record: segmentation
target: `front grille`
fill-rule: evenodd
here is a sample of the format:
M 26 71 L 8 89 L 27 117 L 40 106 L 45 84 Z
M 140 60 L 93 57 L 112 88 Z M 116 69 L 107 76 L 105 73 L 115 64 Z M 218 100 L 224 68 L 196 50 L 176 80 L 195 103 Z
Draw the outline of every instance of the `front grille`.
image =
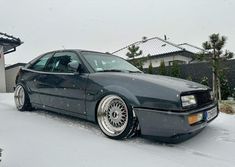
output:
M 199 107 L 212 103 L 212 101 L 211 96 L 209 91 L 204 91 L 206 92 L 199 92 L 195 93 L 196 101 L 197 99 L 197 104 Z

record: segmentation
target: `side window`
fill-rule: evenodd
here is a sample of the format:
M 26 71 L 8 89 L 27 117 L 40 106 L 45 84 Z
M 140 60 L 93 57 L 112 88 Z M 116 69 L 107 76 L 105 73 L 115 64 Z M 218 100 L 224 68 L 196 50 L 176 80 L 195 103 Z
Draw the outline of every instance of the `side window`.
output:
M 43 71 L 45 67 L 45 66 L 50 58 L 54 53 L 49 53 L 45 55 L 40 58 L 41 59 L 36 60 L 36 62 L 32 65 L 28 68 L 31 69 L 38 71 Z
M 57 72 L 65 73 L 69 73 L 76 72 L 78 68 L 79 63 L 80 65 L 80 59 L 79 61 L 78 55 L 72 52 L 58 52 L 51 58 L 49 63 L 48 63 L 46 67 L 46 71 Z

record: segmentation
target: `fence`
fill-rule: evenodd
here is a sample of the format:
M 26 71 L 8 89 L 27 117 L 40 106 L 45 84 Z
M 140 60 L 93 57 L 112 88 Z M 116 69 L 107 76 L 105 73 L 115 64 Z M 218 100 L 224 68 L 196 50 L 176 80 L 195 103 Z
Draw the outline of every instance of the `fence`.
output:
M 179 66 L 180 70 L 180 78 L 187 79 L 191 78 L 193 82 L 194 81 L 197 82 L 201 82 L 201 81 L 203 77 L 207 77 L 209 82 L 209 85 L 211 88 L 212 84 L 212 71 L 211 66 L 209 63 L 205 62 L 201 63 L 187 64 L 184 64 Z M 226 61 L 222 63 L 222 66 L 226 68 L 225 72 L 225 76 L 227 80 L 228 78 L 228 83 L 231 88 L 235 88 L 235 59 L 231 59 L 233 60 Z M 153 73 L 155 74 L 159 74 L 159 67 L 153 69 Z M 166 69 L 166 71 L 170 71 L 171 66 L 167 66 Z M 147 71 L 146 68 L 145 71 Z

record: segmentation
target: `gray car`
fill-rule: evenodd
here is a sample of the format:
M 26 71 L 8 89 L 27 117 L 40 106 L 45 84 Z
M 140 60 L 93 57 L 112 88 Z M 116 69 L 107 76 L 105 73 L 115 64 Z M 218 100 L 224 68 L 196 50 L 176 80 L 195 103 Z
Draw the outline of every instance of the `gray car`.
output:
M 190 137 L 201 130 L 218 115 L 217 103 L 213 98 L 210 88 L 197 83 L 180 79 L 165 76 L 145 74 L 122 58 L 110 54 L 81 50 L 60 50 L 46 53 L 29 62 L 25 67 L 20 70 L 16 78 L 15 101 L 17 109 L 21 111 L 30 110 L 34 108 L 39 108 L 64 114 L 75 116 L 98 124 L 102 132 L 111 139 L 123 139 L 133 136 L 138 133 L 144 136 L 154 137 L 160 140 L 167 141 L 175 141 Z

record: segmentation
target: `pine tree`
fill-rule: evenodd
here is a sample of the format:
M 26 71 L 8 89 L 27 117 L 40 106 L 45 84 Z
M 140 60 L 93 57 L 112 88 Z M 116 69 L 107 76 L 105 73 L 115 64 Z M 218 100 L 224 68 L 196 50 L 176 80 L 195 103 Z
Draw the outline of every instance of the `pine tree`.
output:
M 153 68 L 151 60 L 148 68 L 148 72 L 149 74 L 153 74 Z
M 167 73 L 164 60 L 161 60 L 159 68 L 159 74 L 162 75 L 167 75 Z
M 171 68 L 171 75 L 172 77 L 176 77 L 179 78 L 180 76 L 180 69 L 179 65 L 177 61 L 173 61 L 173 64 Z
M 141 59 L 137 59 L 135 58 L 141 55 L 142 55 L 142 50 L 139 50 L 139 46 L 131 45 L 133 46 L 129 46 L 128 48 L 128 52 L 126 54 L 127 57 L 131 59 L 130 62 L 131 63 L 135 66 L 140 69 L 143 69 L 143 60 Z
M 213 92 L 216 99 L 221 100 L 221 79 L 220 75 L 223 73 L 224 69 L 221 65 L 221 62 L 232 58 L 234 54 L 233 53 L 228 51 L 228 50 L 223 51 L 222 49 L 225 45 L 227 39 L 225 36 L 221 36 L 218 34 L 213 34 L 209 36 L 209 41 L 204 42 L 202 45 L 206 52 L 202 53 L 198 55 L 199 60 L 206 60 L 210 62 L 212 68 L 213 80 L 212 78 L 213 88 Z

